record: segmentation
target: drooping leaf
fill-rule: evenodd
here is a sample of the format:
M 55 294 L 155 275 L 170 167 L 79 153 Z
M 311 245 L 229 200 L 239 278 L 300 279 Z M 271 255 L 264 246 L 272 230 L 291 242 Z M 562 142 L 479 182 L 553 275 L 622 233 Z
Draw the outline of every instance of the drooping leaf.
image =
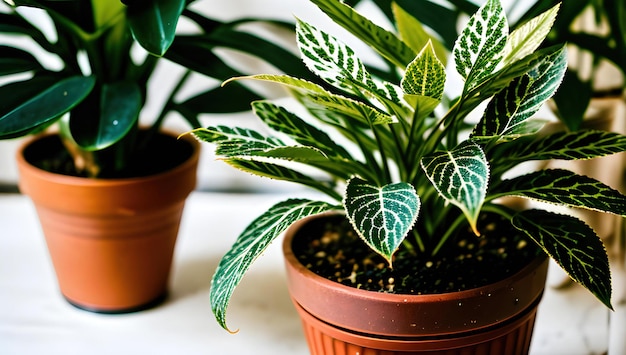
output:
M 358 178 L 354 178 L 348 181 L 344 203 L 347 215 L 353 227 L 360 237 L 375 251 L 385 258 L 392 265 L 392 257 L 414 224 L 419 213 L 420 200 L 413 186 L 407 183 L 395 183 L 386 185 L 382 187 L 373 186 Z
M 512 222 L 515 227 L 533 239 L 568 273 L 571 278 L 585 287 L 590 291 L 604 304 L 611 309 L 611 280 L 607 254 L 601 240 L 591 228 L 579 219 L 542 210 L 527 210 L 519 213 L 513 217 Z
M 527 74 L 512 80 L 508 87 L 496 94 L 489 104 L 482 118 L 474 130 L 473 136 L 482 137 L 498 136 L 506 138 L 515 138 L 521 135 L 532 134 L 542 125 L 529 126 L 529 121 L 532 117 L 554 93 L 559 86 L 561 82 L 567 66 L 565 49 L 563 47 L 543 60 Z
M 454 58 L 457 71 L 465 80 L 466 92 L 477 86 L 494 71 L 496 67 L 501 61 L 508 34 L 508 24 L 499 0 L 487 0 L 470 19 L 455 43 L 452 53 Z
M 0 139 L 14 138 L 27 134 L 36 128 L 50 123 L 78 105 L 92 90 L 96 81 L 93 77 L 75 76 L 63 78 L 52 75 L 40 75 L 24 81 L 12 83 L 0 87 L 0 110 Z
M 246 272 L 254 261 L 265 251 L 267 247 L 293 223 L 306 217 L 328 211 L 341 209 L 340 207 L 324 202 L 301 199 L 291 199 L 279 203 L 275 205 L 248 225 L 227 253 L 222 258 L 211 281 L 210 297 L 212 310 L 218 323 L 225 329 L 229 330 L 226 323 L 226 313 L 232 294 Z
M 248 79 L 265 81 L 280 84 L 293 89 L 302 90 L 317 94 L 331 94 L 319 85 L 309 81 L 299 78 L 288 75 L 258 74 L 257 75 L 246 76 L 240 77 L 234 77 L 227 80 L 221 86 L 227 86 L 231 81 Z
M 429 41 L 431 43 L 436 56 L 445 68 L 448 56 L 448 52 L 444 45 L 430 35 L 429 34 L 418 20 L 406 11 L 395 2 L 392 2 L 391 6 L 393 11 L 397 27 L 402 41 L 412 48 L 415 53 L 419 53 Z
M 143 102 L 141 92 L 136 82 L 124 81 L 102 85 L 99 94 L 95 92 L 94 101 L 85 101 L 73 111 L 70 120 L 70 131 L 75 142 L 83 149 L 89 151 L 101 150 L 118 142 L 136 125 Z M 98 112 L 98 116 L 93 117 L 93 111 Z M 98 106 L 99 110 L 94 110 L 93 104 Z M 91 117 L 85 117 L 89 113 Z
M 253 112 L 272 129 L 287 134 L 297 142 L 309 147 L 314 147 L 318 149 L 328 156 L 345 158 L 346 159 L 352 159 L 348 151 L 338 144 L 325 132 L 310 124 L 284 108 L 266 101 L 257 101 L 252 104 Z
M 427 176 L 440 195 L 449 202 L 459 207 L 466 217 L 475 233 L 479 235 L 476 225 L 479 213 L 486 195 L 489 179 L 489 166 L 484 153 L 480 146 L 469 141 L 465 141 L 451 151 L 437 152 L 433 155 L 422 158 L 421 165 Z
M 541 44 L 548 35 L 557 16 L 561 4 L 558 4 L 553 7 L 528 21 L 519 27 L 510 34 L 505 48 L 504 59 L 505 64 L 518 60 L 534 52 Z
M 186 4 L 186 0 L 145 0 L 143 1 L 133 1 L 128 4 L 126 9 L 128 21 L 132 35 L 139 44 L 149 52 L 157 56 L 162 56 L 168 49 L 174 40 L 176 29 L 180 15 L 184 9 Z
M 561 169 L 546 169 L 502 181 L 494 190 L 492 196 L 505 195 L 520 196 L 572 207 L 583 208 L 626 216 L 626 196 L 597 180 L 586 176 L 576 174 L 570 171 Z
M 337 23 L 375 50 L 385 58 L 399 67 L 405 67 L 415 56 L 415 52 L 392 33 L 380 27 L 369 20 L 350 7 L 338 0 L 311 0 L 316 5 L 332 19 Z

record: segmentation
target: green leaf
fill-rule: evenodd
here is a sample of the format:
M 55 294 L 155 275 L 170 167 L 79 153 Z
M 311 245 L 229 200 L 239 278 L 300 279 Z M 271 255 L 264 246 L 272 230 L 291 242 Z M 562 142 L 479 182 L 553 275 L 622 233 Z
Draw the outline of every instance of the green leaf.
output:
M 253 262 L 265 251 L 267 247 L 293 223 L 306 217 L 333 210 L 337 210 L 341 208 L 324 202 L 301 199 L 291 199 L 279 203 L 275 205 L 248 225 L 227 253 L 222 258 L 211 281 L 210 297 L 212 310 L 218 323 L 224 328 L 228 330 L 226 322 L 226 311 L 232 295 L 235 289 Z
M 248 111 L 250 108 L 250 102 L 261 99 L 261 96 L 242 85 L 235 83 L 226 87 L 217 87 L 200 93 L 182 102 L 175 105 L 175 109 L 184 113 L 196 116 L 205 113 L 231 113 Z
M 396 3 L 392 1 L 391 5 L 394 15 L 397 27 L 401 37 L 402 41 L 412 48 L 415 53 L 419 53 L 429 41 L 432 44 L 436 56 L 443 65 L 445 67 L 448 55 L 447 49 L 437 40 L 428 34 L 420 22 Z
M 509 180 L 504 180 L 494 190 L 490 197 L 503 196 L 520 196 L 572 207 L 583 208 L 626 216 L 626 196 L 599 181 L 589 177 L 576 174 L 570 171 L 561 169 L 547 169 L 513 178 Z
M 607 254 L 601 241 L 592 229 L 583 222 L 574 217 L 557 214 L 541 210 L 528 210 L 519 213 L 513 217 L 512 222 L 515 227 L 526 234 L 534 240 L 568 273 L 571 278 L 585 287 L 604 304 L 611 309 L 611 280 Z
M 307 123 L 296 115 L 281 107 L 266 101 L 257 101 L 252 104 L 253 112 L 272 129 L 286 134 L 300 144 L 318 149 L 328 156 L 348 159 L 352 159 L 350 154 L 343 147 L 339 145 L 327 134 L 323 131 L 312 125 Z
M 563 81 L 553 98 L 556 108 L 555 113 L 560 121 L 571 131 L 576 131 L 581 129 L 588 106 L 594 94 L 591 80 L 584 81 L 580 79 L 577 72 L 569 67 L 564 76 Z
M 457 71 L 465 80 L 466 92 L 482 83 L 495 69 L 500 62 L 502 58 L 508 34 L 508 26 L 504 12 L 498 0 L 487 0 L 470 19 L 468 23 L 455 43 L 452 53 L 454 57 Z
M 220 125 L 220 126 L 197 129 L 192 131 L 195 136 L 202 141 L 217 144 L 216 154 L 225 157 L 239 157 L 260 155 L 264 152 L 277 148 L 287 147 L 280 139 L 273 137 L 268 137 L 254 130 L 237 127 L 229 127 Z
M 505 160 L 516 162 L 523 162 L 533 160 L 547 160 L 552 159 L 569 160 L 590 159 L 609 155 L 626 151 L 626 136 L 618 133 L 594 130 L 583 130 L 574 132 L 561 131 L 529 141 L 525 141 L 518 145 L 513 145 L 514 149 L 507 149 L 508 145 L 503 145 L 503 149 L 497 152 L 498 156 Z
M 380 27 L 361 15 L 349 6 L 337 0 L 311 0 L 316 5 L 333 20 L 372 48 L 384 57 L 399 67 L 404 68 L 415 56 L 415 52 L 394 34 Z
M 348 218 L 359 236 L 375 251 L 385 258 L 392 265 L 392 257 L 414 224 L 419 213 L 420 200 L 413 186 L 405 182 L 390 184 L 380 187 L 369 185 L 366 181 L 356 178 L 348 181 L 344 203 Z
M 515 138 L 523 135 L 536 133 L 540 125 L 529 125 L 528 121 L 554 93 L 560 84 L 567 66 L 565 49 L 563 48 L 549 55 L 527 74 L 512 80 L 509 86 L 497 93 L 490 102 L 482 118 L 473 132 L 473 136 L 482 137 L 498 136 L 508 138 Z
M 510 34 L 505 48 L 504 57 L 504 64 L 510 63 L 520 59 L 534 52 L 541 44 L 550 32 L 559 11 L 560 3 L 550 9 L 526 22 L 515 30 Z
M 466 217 L 475 233 L 479 235 L 476 225 L 479 213 L 485 198 L 489 180 L 489 166 L 483 150 L 477 144 L 467 141 L 462 143 L 451 151 L 441 152 L 422 158 L 421 165 L 427 176 L 441 196 L 449 202 L 459 207 Z
M 238 77 L 234 77 L 227 80 L 221 86 L 227 86 L 226 84 L 236 80 L 243 80 L 248 79 L 264 81 L 274 83 L 281 84 L 290 88 L 294 89 L 307 91 L 311 93 L 318 94 L 331 94 L 319 85 L 306 80 L 288 75 L 259 74 L 255 75 Z
M 320 108 L 344 115 L 357 120 L 368 125 L 373 125 L 386 124 L 395 122 L 394 117 L 388 115 L 371 106 L 365 104 L 339 95 L 324 95 L 310 94 L 305 96 L 309 100 L 311 105 L 315 105 Z
M 186 4 L 186 0 L 150 0 L 148 1 L 132 1 L 127 7 L 127 16 L 131 32 L 136 41 L 145 49 L 149 52 L 157 56 L 162 56 L 168 49 L 174 40 L 178 20 Z
M 44 69 L 34 56 L 28 52 L 22 50 L 18 48 L 0 45 L 0 53 L 2 53 L 2 57 L 0 57 L 0 76 Z
M 14 138 L 25 135 L 37 128 L 48 124 L 57 119 L 80 103 L 92 90 L 95 84 L 95 78 L 91 77 L 77 76 L 62 78 L 52 75 L 40 75 L 28 80 L 5 85 L 0 88 L 0 95 L 3 99 L 0 103 L 0 139 Z
M 102 85 L 99 97 L 93 97 L 94 101 L 86 100 L 72 112 L 70 119 L 70 131 L 75 142 L 83 149 L 89 151 L 101 150 L 118 142 L 136 125 L 143 102 L 139 86 L 134 82 L 125 81 Z M 100 110 L 94 110 L 93 104 L 98 106 Z M 100 115 L 94 117 L 94 111 Z M 84 117 L 88 114 L 92 116 Z
M 428 41 L 413 61 L 408 66 L 401 82 L 401 86 L 404 93 L 410 95 L 416 95 L 429 97 L 440 101 L 443 95 L 446 76 L 444 65 L 440 62 L 435 54 L 432 42 Z

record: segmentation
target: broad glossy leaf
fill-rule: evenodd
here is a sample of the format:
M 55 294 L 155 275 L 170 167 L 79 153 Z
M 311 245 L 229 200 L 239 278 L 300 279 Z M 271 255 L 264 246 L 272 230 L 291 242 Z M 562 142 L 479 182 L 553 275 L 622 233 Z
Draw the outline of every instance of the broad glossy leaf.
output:
M 0 105 L 0 138 L 4 139 L 17 137 L 27 134 L 38 127 L 48 124 L 72 109 L 82 101 L 91 91 L 96 83 L 94 77 L 75 76 L 64 78 L 60 78 L 56 76 L 42 75 L 24 81 L 7 84 L 0 88 L 0 95 L 3 99 Z
M 271 128 L 279 132 L 285 133 L 299 143 L 306 146 L 318 149 L 328 156 L 348 159 L 352 159 L 350 154 L 341 146 L 336 143 L 328 134 L 303 120 L 296 115 L 281 107 L 266 101 L 257 101 L 252 104 L 253 112 L 264 122 Z
M 536 133 L 536 129 L 541 127 L 529 126 L 528 121 L 556 91 L 561 82 L 567 66 L 565 47 L 563 47 L 541 61 L 527 74 L 512 80 L 508 87 L 496 94 L 489 104 L 481 120 L 474 130 L 473 135 L 479 137 L 498 136 L 508 138 L 513 138 L 523 135 Z
M 82 149 L 90 151 L 100 150 L 115 144 L 125 136 L 130 130 L 136 126 L 140 111 L 143 104 L 141 92 L 136 82 L 117 82 L 102 85 L 99 97 L 95 102 L 83 102 L 77 110 L 72 112 L 70 119 L 70 129 L 73 139 Z M 99 104 L 98 116 L 93 116 L 93 107 L 83 107 L 81 106 Z
M 413 226 L 419 213 L 420 200 L 413 186 L 405 182 L 389 184 L 382 187 L 374 186 L 361 179 L 354 178 L 348 181 L 344 203 L 348 218 L 359 236 L 375 251 L 385 258 L 391 266 L 393 255 Z
M 479 235 L 476 225 L 479 213 L 485 198 L 489 180 L 489 166 L 483 150 L 477 144 L 467 141 L 462 143 L 451 151 L 441 152 L 422 158 L 421 165 L 427 176 L 440 195 L 449 202 L 459 207 L 466 217 L 475 233 Z
M 547 169 L 502 181 L 493 192 L 493 196 L 502 195 L 520 196 L 572 207 L 583 208 L 626 216 L 626 196 L 599 181 L 589 177 L 576 174 L 570 171 L 561 169 Z
M 469 20 L 466 26 L 455 43 L 452 53 L 454 58 L 457 71 L 465 80 L 466 92 L 477 86 L 490 75 L 501 61 L 508 34 L 508 26 L 505 15 L 499 0 L 487 0 Z
M 0 76 L 13 74 L 36 70 L 42 70 L 44 69 L 34 56 L 28 52 L 22 50 L 18 48 L 0 45 L 0 52 L 2 55 L 0 58 Z
M 236 287 L 240 282 L 246 272 L 257 258 L 262 255 L 266 248 L 292 224 L 297 221 L 306 217 L 328 211 L 341 209 L 340 207 L 324 202 L 301 199 L 291 199 L 279 203 L 275 205 L 248 225 L 219 263 L 211 282 L 210 297 L 212 310 L 218 323 L 225 329 L 229 330 L 226 323 L 226 311 L 232 295 Z
M 428 41 L 413 61 L 408 66 L 401 82 L 401 86 L 404 93 L 410 95 L 416 95 L 429 97 L 438 100 L 442 99 L 446 77 L 445 68 L 443 64 L 439 61 L 432 46 L 432 42 Z
M 541 44 L 548 35 L 557 16 L 561 4 L 558 4 L 547 11 L 531 19 L 515 30 L 510 34 L 505 48 L 504 59 L 505 64 L 518 60 L 534 52 Z
M 515 227 L 533 239 L 568 273 L 570 277 L 593 293 L 603 304 L 612 309 L 611 302 L 611 280 L 608 259 L 603 243 L 591 228 L 583 222 L 574 217 L 557 214 L 541 210 L 528 210 L 519 213 L 513 217 L 512 222 Z
M 397 27 L 402 41 L 412 48 L 415 53 L 419 53 L 427 43 L 431 42 L 437 57 L 445 67 L 447 61 L 448 53 L 447 49 L 436 39 L 429 34 L 418 20 L 406 11 L 395 2 L 392 2 L 391 5 L 394 15 Z
M 146 0 L 142 1 L 134 1 L 128 4 L 126 11 L 131 32 L 136 41 L 145 49 L 149 52 L 157 56 L 162 56 L 168 49 L 174 40 L 175 33 L 179 18 L 186 5 L 186 0 Z
M 377 51 L 377 52 L 400 68 L 406 67 L 411 60 L 415 57 L 415 52 L 394 34 L 380 27 L 361 15 L 349 6 L 337 0 L 311 0 L 316 5 L 332 19 L 337 23 Z

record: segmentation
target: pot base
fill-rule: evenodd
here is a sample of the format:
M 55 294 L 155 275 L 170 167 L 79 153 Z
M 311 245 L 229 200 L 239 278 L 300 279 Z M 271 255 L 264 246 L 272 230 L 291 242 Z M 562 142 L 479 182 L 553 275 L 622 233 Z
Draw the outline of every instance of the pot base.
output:
M 81 304 L 73 301 L 64 295 L 63 296 L 66 301 L 71 305 L 76 308 L 85 311 L 100 314 L 116 315 L 119 314 L 126 314 L 138 312 L 154 308 L 162 304 L 167 298 L 169 292 L 164 292 L 152 300 L 146 303 L 128 308 L 118 309 L 110 309 L 87 306 Z
M 311 355 L 403 355 L 418 354 L 473 355 L 502 354 L 519 355 L 528 354 L 537 310 L 536 306 L 531 307 L 517 318 L 505 324 L 501 324 L 491 329 L 444 337 L 425 337 L 421 338 L 409 337 L 374 337 L 370 334 L 363 334 L 338 327 L 323 321 L 314 316 L 301 307 L 297 302 L 293 301 L 294 305 L 300 316 Z

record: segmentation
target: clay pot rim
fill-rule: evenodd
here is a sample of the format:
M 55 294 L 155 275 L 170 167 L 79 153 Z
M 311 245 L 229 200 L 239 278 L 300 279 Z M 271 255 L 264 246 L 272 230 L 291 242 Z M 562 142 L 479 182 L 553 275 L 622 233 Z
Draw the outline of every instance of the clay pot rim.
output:
M 159 134 L 165 135 L 177 138 L 185 141 L 192 145 L 192 153 L 187 159 L 172 169 L 166 170 L 162 172 L 145 176 L 121 178 L 91 178 L 67 175 L 52 172 L 36 167 L 26 160 L 23 153 L 25 149 L 35 142 L 53 136 L 57 136 L 59 132 L 48 132 L 32 136 L 25 140 L 19 147 L 16 153 L 16 159 L 18 164 L 24 169 L 31 171 L 41 177 L 60 185 L 75 186 L 99 186 L 104 187 L 119 186 L 152 180 L 170 175 L 180 174 L 179 172 L 194 167 L 201 151 L 200 143 L 195 139 L 189 135 L 180 135 L 167 130 L 160 130 Z
M 527 265 L 514 274 L 502 280 L 483 286 L 466 290 L 434 294 L 400 294 L 370 291 L 344 285 L 325 278 L 313 272 L 304 266 L 296 257 L 291 247 L 295 233 L 287 233 L 284 238 L 282 247 L 284 256 L 296 270 L 304 275 L 307 279 L 326 288 L 331 288 L 340 293 L 348 293 L 357 298 L 375 300 L 379 302 L 396 303 L 407 303 L 409 298 L 412 302 L 425 303 L 423 304 L 440 302 L 444 295 L 455 294 L 455 300 L 459 300 L 468 299 L 487 294 L 492 290 L 505 287 L 524 277 L 530 269 L 535 269 L 540 265 L 545 262 L 548 256 L 544 254 L 540 255 Z M 302 226 L 312 219 L 342 213 L 334 211 L 310 216 L 293 223 L 291 231 L 299 230 Z

